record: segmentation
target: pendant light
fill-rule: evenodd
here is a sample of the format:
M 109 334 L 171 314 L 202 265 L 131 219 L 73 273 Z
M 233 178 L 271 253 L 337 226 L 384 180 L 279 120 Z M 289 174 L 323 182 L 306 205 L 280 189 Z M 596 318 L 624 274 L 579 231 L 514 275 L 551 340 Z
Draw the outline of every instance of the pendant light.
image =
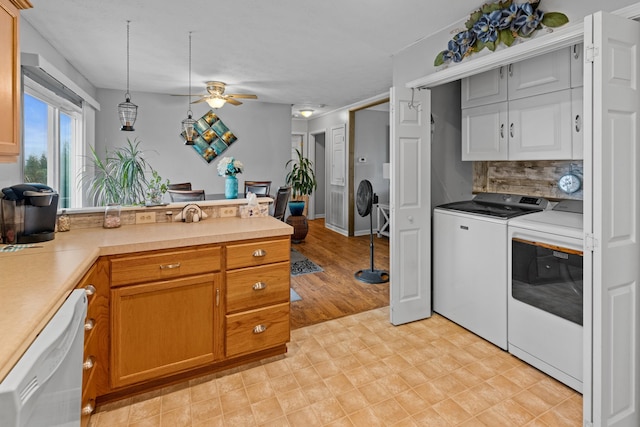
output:
M 138 106 L 130 102 L 129 85 L 129 34 L 130 20 L 127 20 L 127 89 L 125 95 L 125 102 L 120 103 L 118 106 L 118 112 L 121 124 L 122 124 L 121 131 L 134 131 L 133 125 L 134 125 L 137 115 L 137 110 Z
M 190 108 L 191 100 L 191 46 L 192 32 L 189 32 L 189 91 L 188 104 L 189 108 L 187 114 L 187 118 L 182 121 L 182 128 L 184 133 L 185 141 L 185 145 L 194 145 L 194 138 L 196 133 L 194 127 L 195 121 L 192 117 L 193 114 Z

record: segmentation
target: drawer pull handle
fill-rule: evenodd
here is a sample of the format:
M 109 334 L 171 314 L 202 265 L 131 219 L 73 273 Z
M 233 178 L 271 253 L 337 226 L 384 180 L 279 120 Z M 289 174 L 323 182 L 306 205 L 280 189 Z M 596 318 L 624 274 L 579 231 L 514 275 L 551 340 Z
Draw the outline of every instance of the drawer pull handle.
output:
M 83 363 L 83 370 L 87 371 L 92 369 L 94 367 L 95 363 L 93 356 L 89 356 Z
M 256 282 L 252 287 L 254 291 L 264 290 L 266 287 L 267 286 L 266 283 L 262 282 Z
M 175 264 L 170 264 L 160 265 L 160 269 L 163 270 L 175 269 L 180 267 L 182 265 L 179 263 L 173 263 Z
M 262 325 L 258 325 L 253 328 L 253 333 L 255 334 L 259 334 L 264 332 L 268 329 L 267 328 L 265 325 L 261 324 Z
M 85 320 L 84 329 L 86 331 L 88 331 L 92 330 L 95 326 L 95 319 L 91 318 Z
M 580 115 L 576 115 L 575 120 L 575 128 L 576 132 L 580 132 L 581 130 L 581 124 Z
M 85 287 L 85 294 L 89 297 L 95 294 L 96 290 L 95 286 L 91 284 L 90 284 Z
M 262 249 L 258 249 L 254 251 L 252 255 L 254 256 L 252 257 L 262 257 L 266 256 L 266 251 Z
M 82 408 L 81 413 L 85 416 L 90 415 L 94 412 L 95 406 L 95 401 L 92 399 L 87 402 L 87 404 Z

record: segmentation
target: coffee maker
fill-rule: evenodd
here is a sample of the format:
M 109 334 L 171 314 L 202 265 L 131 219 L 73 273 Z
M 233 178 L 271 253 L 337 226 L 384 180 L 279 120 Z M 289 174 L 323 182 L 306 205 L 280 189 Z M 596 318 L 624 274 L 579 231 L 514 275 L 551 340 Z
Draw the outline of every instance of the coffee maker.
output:
M 55 229 L 58 200 L 58 194 L 51 188 L 43 184 L 29 183 L 31 184 L 20 184 L 2 189 L 2 199 L 0 199 L 1 217 L 1 232 L 2 242 L 7 244 L 24 243 L 33 243 L 53 240 L 55 236 Z

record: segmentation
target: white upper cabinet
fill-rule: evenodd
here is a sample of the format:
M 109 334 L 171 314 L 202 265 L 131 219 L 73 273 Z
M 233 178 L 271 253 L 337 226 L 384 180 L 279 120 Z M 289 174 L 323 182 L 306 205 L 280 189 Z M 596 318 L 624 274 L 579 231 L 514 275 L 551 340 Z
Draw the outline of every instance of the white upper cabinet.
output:
M 572 159 L 571 104 L 571 91 L 567 89 L 546 94 L 519 99 L 509 102 L 509 147 L 508 159 L 513 160 L 531 160 Z
M 512 64 L 507 67 L 508 83 L 508 99 L 512 100 L 570 88 L 570 48 L 565 48 L 560 50 L 552 52 Z
M 562 49 L 463 79 L 461 86 L 462 124 L 462 161 L 504 160 L 546 160 L 579 159 L 583 157 L 582 142 L 582 93 L 579 88 L 572 91 L 571 87 L 583 84 L 576 74 L 582 73 L 582 46 L 563 48 Z M 575 57 L 574 52 L 580 54 Z
M 462 80 L 461 85 L 461 95 L 462 93 L 461 104 L 462 108 L 467 108 L 499 102 L 507 101 L 507 88 L 506 67 L 491 70 L 471 76 Z

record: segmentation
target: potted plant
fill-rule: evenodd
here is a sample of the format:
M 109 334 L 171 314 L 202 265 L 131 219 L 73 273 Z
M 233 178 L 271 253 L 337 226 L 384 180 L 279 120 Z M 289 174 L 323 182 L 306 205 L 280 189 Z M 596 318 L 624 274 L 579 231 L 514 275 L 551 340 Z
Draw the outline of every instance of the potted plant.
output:
M 91 147 L 91 161 L 95 170 L 90 172 L 84 171 L 81 182 L 86 184 L 90 195 L 93 199 L 96 206 L 102 206 L 110 204 L 131 205 L 144 205 L 147 197 L 151 195 L 152 188 L 158 187 L 161 191 L 168 181 L 164 185 L 160 176 L 156 173 L 143 156 L 143 152 L 139 147 L 141 141 L 127 139 L 127 145 L 106 152 L 104 160 L 99 157 L 93 147 Z M 151 173 L 154 177 L 151 182 L 147 178 L 147 173 Z
M 169 184 L 169 180 L 163 180 L 162 178 L 156 170 L 152 170 L 152 177 L 149 181 L 146 195 L 147 205 L 163 205 L 163 195 L 167 192 Z
M 292 199 L 289 203 L 289 208 L 292 215 L 302 215 L 305 204 L 305 200 L 317 188 L 317 184 L 312 161 L 302 155 L 301 151 L 296 148 L 297 160 L 291 159 L 286 163 L 285 168 L 292 164 L 291 169 L 286 176 L 286 183 L 292 188 Z

